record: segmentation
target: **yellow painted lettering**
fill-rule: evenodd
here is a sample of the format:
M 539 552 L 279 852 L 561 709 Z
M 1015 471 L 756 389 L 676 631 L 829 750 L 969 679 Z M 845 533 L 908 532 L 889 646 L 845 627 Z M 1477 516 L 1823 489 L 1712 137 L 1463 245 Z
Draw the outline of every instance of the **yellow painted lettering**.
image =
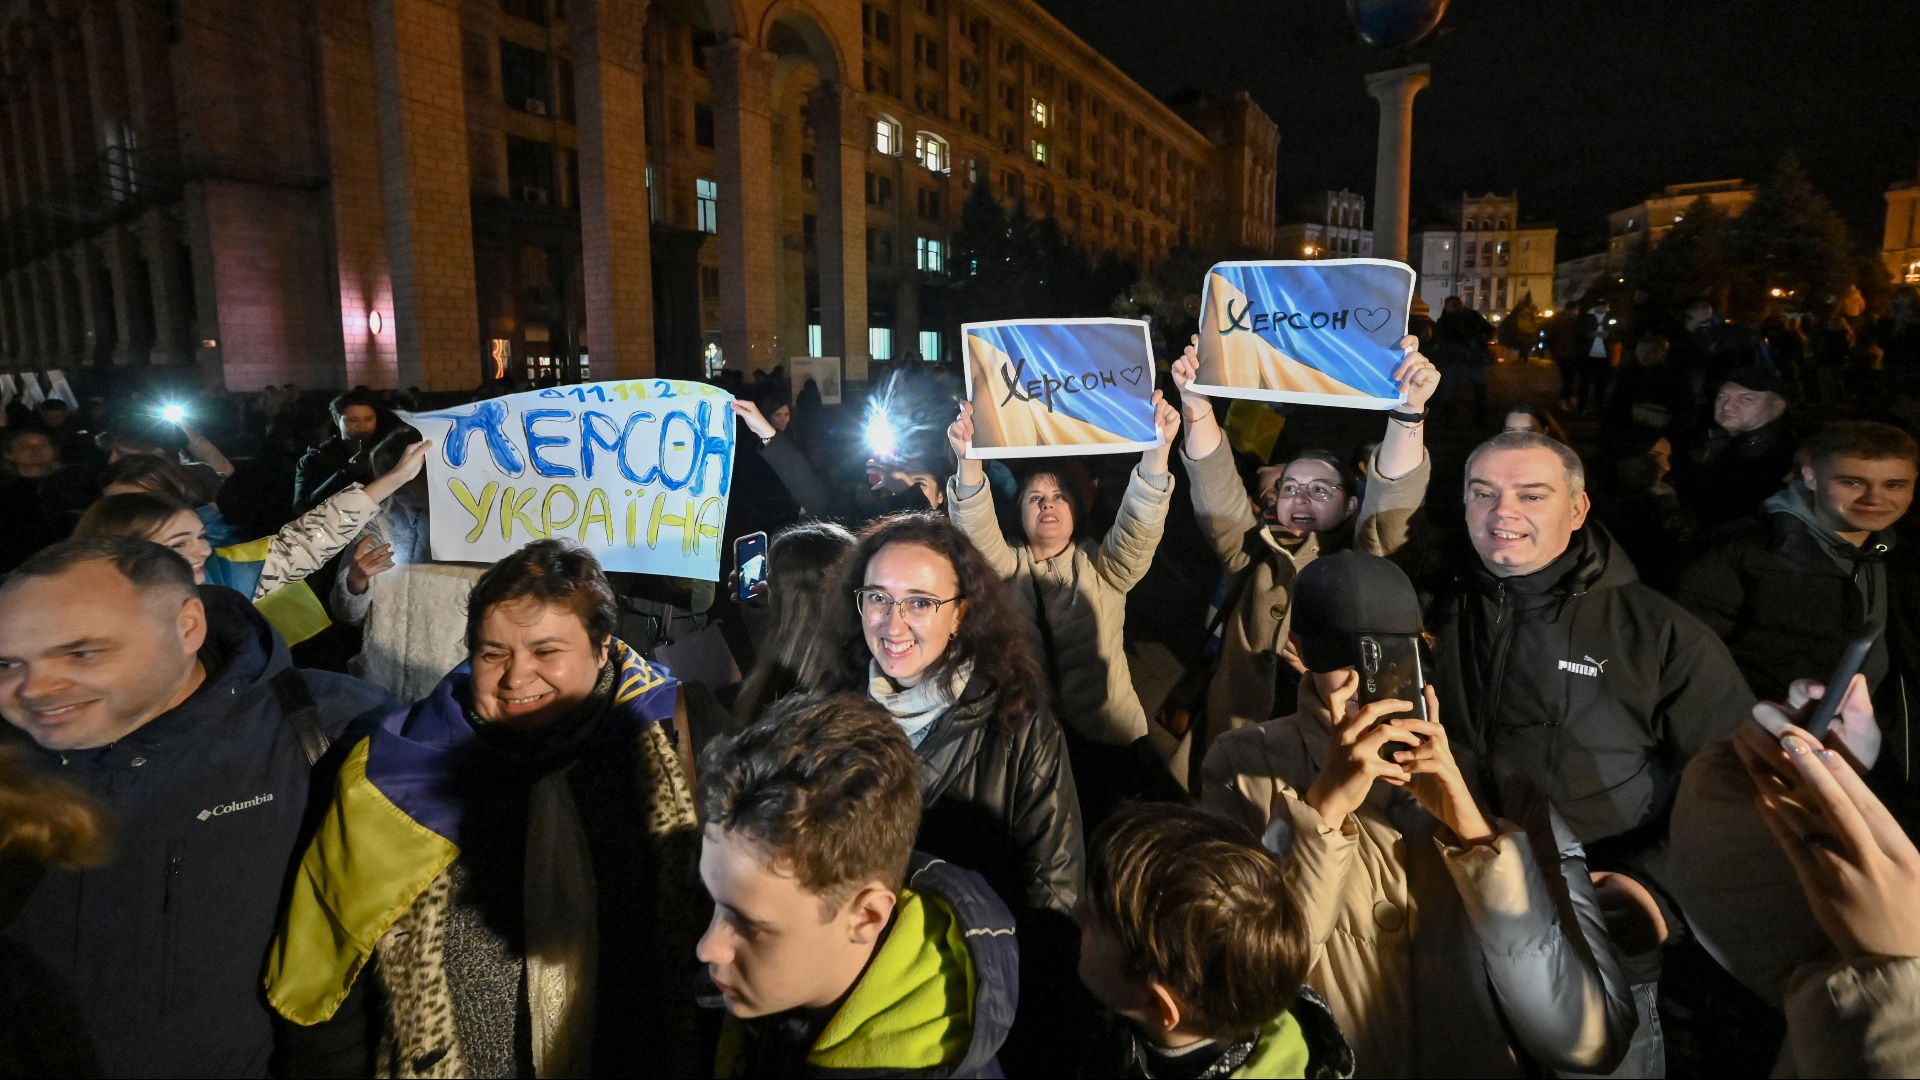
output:
M 501 534 L 503 539 L 511 541 L 513 526 L 516 519 L 525 525 L 526 530 L 531 538 L 538 539 L 546 537 L 537 523 L 525 513 L 526 507 L 538 493 L 537 489 L 531 487 L 517 493 L 515 488 L 509 486 L 502 493 L 500 503 L 502 517 Z
M 577 537 L 583 543 L 587 541 L 587 532 L 596 521 L 604 526 L 607 546 L 611 547 L 614 542 L 613 524 L 609 504 L 604 489 L 593 488 L 588 493 L 580 519 Z
M 475 519 L 475 525 L 465 538 L 468 543 L 476 542 L 482 533 L 493 503 L 498 485 L 496 481 L 487 483 L 477 499 L 458 477 L 451 479 L 450 490 L 459 502 Z
M 579 498 L 572 489 L 563 484 L 557 484 L 549 489 L 542 503 L 542 518 L 547 536 L 551 537 L 574 522 L 579 515 L 581 505 Z M 555 498 L 560 495 L 565 495 L 569 502 L 569 507 L 565 519 L 557 519 L 553 513 Z

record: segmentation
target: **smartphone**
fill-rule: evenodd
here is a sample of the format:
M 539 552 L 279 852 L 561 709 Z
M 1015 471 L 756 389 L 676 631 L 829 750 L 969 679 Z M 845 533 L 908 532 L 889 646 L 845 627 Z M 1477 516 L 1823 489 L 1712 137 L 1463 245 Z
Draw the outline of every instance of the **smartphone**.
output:
M 1409 702 L 1412 710 L 1380 719 L 1382 723 L 1407 717 L 1429 720 L 1424 692 L 1426 684 L 1420 654 L 1418 635 L 1361 632 L 1353 636 L 1355 664 L 1360 682 L 1357 698 L 1364 705 L 1383 700 L 1397 699 Z M 1393 741 L 1382 746 L 1379 752 L 1383 759 L 1392 761 L 1394 753 L 1411 748 L 1408 743 Z
M 767 588 L 767 562 L 768 536 L 763 530 L 739 537 L 734 544 L 737 583 L 736 596 L 739 601 L 745 601 L 764 594 Z
M 1804 729 L 1817 740 L 1823 739 L 1836 716 L 1853 676 L 1860 671 L 1875 642 L 1884 630 L 1884 621 L 1876 617 L 1867 621 L 1847 647 L 1833 673 L 1825 685 L 1826 689 Z

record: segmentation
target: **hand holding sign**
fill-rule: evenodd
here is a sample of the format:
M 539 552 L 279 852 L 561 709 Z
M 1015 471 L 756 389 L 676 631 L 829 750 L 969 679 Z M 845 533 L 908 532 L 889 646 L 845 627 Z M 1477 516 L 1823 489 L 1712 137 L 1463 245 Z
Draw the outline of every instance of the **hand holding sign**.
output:
M 1202 295 L 1196 381 L 1206 393 L 1222 396 L 1376 409 L 1398 408 L 1405 400 L 1393 376 L 1402 360 L 1394 343 L 1403 336 L 1414 283 L 1413 270 L 1404 264 L 1374 259 L 1217 263 L 1208 273 Z
M 1160 441 L 1153 419 L 1153 360 L 1145 321 L 1113 319 L 1065 319 L 963 324 L 971 430 L 965 455 L 969 459 L 1074 455 L 1150 449 Z

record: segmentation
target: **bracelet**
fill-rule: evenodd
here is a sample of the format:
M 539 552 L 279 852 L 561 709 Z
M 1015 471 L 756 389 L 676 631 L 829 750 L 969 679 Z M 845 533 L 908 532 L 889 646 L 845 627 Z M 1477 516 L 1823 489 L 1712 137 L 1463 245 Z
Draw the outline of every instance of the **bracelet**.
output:
M 1427 415 L 1424 410 L 1416 413 L 1398 410 L 1394 410 L 1387 414 L 1390 419 L 1411 426 L 1417 426 L 1423 423 Z

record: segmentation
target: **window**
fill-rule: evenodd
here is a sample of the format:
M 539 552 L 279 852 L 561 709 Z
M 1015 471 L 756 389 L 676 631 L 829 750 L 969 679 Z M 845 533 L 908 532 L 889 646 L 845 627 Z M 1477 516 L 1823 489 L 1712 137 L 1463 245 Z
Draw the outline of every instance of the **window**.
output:
M 1030 102 L 1030 115 L 1037 127 L 1046 128 L 1049 122 L 1049 105 L 1034 97 Z
M 509 197 L 516 200 L 545 205 L 553 201 L 554 169 L 554 152 L 551 144 L 508 135 L 507 140 L 507 164 Z
M 919 349 L 922 359 L 929 361 L 938 361 L 940 357 L 940 345 L 941 339 L 939 333 L 934 331 L 921 331 L 919 335 Z
M 872 326 L 869 330 L 869 353 L 872 360 L 892 360 L 892 329 Z
M 649 216 L 650 223 L 658 223 L 661 219 L 661 195 L 657 179 L 656 166 L 648 165 L 645 172 L 645 180 L 647 189 Z
M 817 217 L 813 214 L 802 214 L 802 228 L 803 246 L 805 250 L 811 251 L 816 249 L 817 241 Z
M 546 0 L 503 0 L 502 9 L 507 15 L 546 26 L 548 17 Z
M 696 180 L 696 211 L 697 227 L 699 231 L 710 233 L 718 233 L 717 183 L 711 179 L 701 178 Z
M 900 125 L 890 117 L 882 115 L 875 120 L 873 149 L 878 153 L 889 156 L 897 156 L 901 151 Z
M 1015 109 L 1016 91 L 1012 83 L 1002 83 L 1001 88 L 1000 99 L 1002 104 L 1009 109 Z
M 891 18 L 888 13 L 881 11 L 873 11 L 873 38 L 880 43 L 891 43 Z
M 813 190 L 815 186 L 815 156 L 810 153 L 801 153 L 800 167 L 802 187 L 806 190 Z
M 944 245 L 942 241 L 919 236 L 916 240 L 916 269 L 936 273 L 944 271 Z
M 940 192 L 920 188 L 916 193 L 916 205 L 920 217 L 930 220 L 937 220 L 941 219 L 942 202 Z
M 921 112 L 936 114 L 940 113 L 940 99 L 938 91 L 926 87 L 916 86 L 914 92 L 914 105 Z
M 1048 148 L 1046 143 L 1038 140 L 1033 140 L 1030 147 L 1033 160 L 1037 163 L 1044 166 L 1048 163 Z
M 711 148 L 715 146 L 715 120 L 713 108 L 709 103 L 696 102 L 693 109 L 694 121 L 694 138 L 697 146 Z
M 893 203 L 893 186 L 891 178 L 871 173 L 866 173 L 866 196 L 868 204 L 883 208 L 890 208 Z
M 1916 261 L 1908 264 L 1904 277 L 1905 283 L 1920 283 L 1920 261 Z
M 1490 259 L 1495 251 L 1495 244 L 1491 241 L 1484 241 L 1481 246 L 1481 253 L 1484 258 Z
M 1480 218 L 1480 229 L 1483 231 L 1489 231 L 1492 227 L 1489 219 L 1485 218 Z
M 503 39 L 500 43 L 500 52 L 503 98 L 510 107 L 541 116 L 549 115 L 552 106 L 550 70 L 546 54 Z
M 807 328 L 808 350 L 808 356 L 819 357 L 823 352 L 823 327 L 819 324 L 809 324 Z
M 940 70 L 940 48 L 939 43 L 916 33 L 914 37 L 914 52 L 916 66 L 935 71 Z
M 716 302 L 720 296 L 720 272 L 718 267 L 702 266 L 700 270 L 700 280 L 703 299 Z
M 1497 220 L 1497 229 L 1503 231 L 1509 229 L 1509 220 L 1503 217 Z
M 977 90 L 980 73 L 978 65 L 970 61 L 960 60 L 958 67 L 958 78 L 962 87 L 968 90 Z
M 867 259 L 870 265 L 891 266 L 893 262 L 891 241 L 893 236 L 888 230 L 870 227 L 867 231 Z
M 1023 191 L 1023 179 L 1018 172 L 1010 170 L 1003 174 L 1003 193 L 1005 198 L 1011 200 L 1021 198 Z

